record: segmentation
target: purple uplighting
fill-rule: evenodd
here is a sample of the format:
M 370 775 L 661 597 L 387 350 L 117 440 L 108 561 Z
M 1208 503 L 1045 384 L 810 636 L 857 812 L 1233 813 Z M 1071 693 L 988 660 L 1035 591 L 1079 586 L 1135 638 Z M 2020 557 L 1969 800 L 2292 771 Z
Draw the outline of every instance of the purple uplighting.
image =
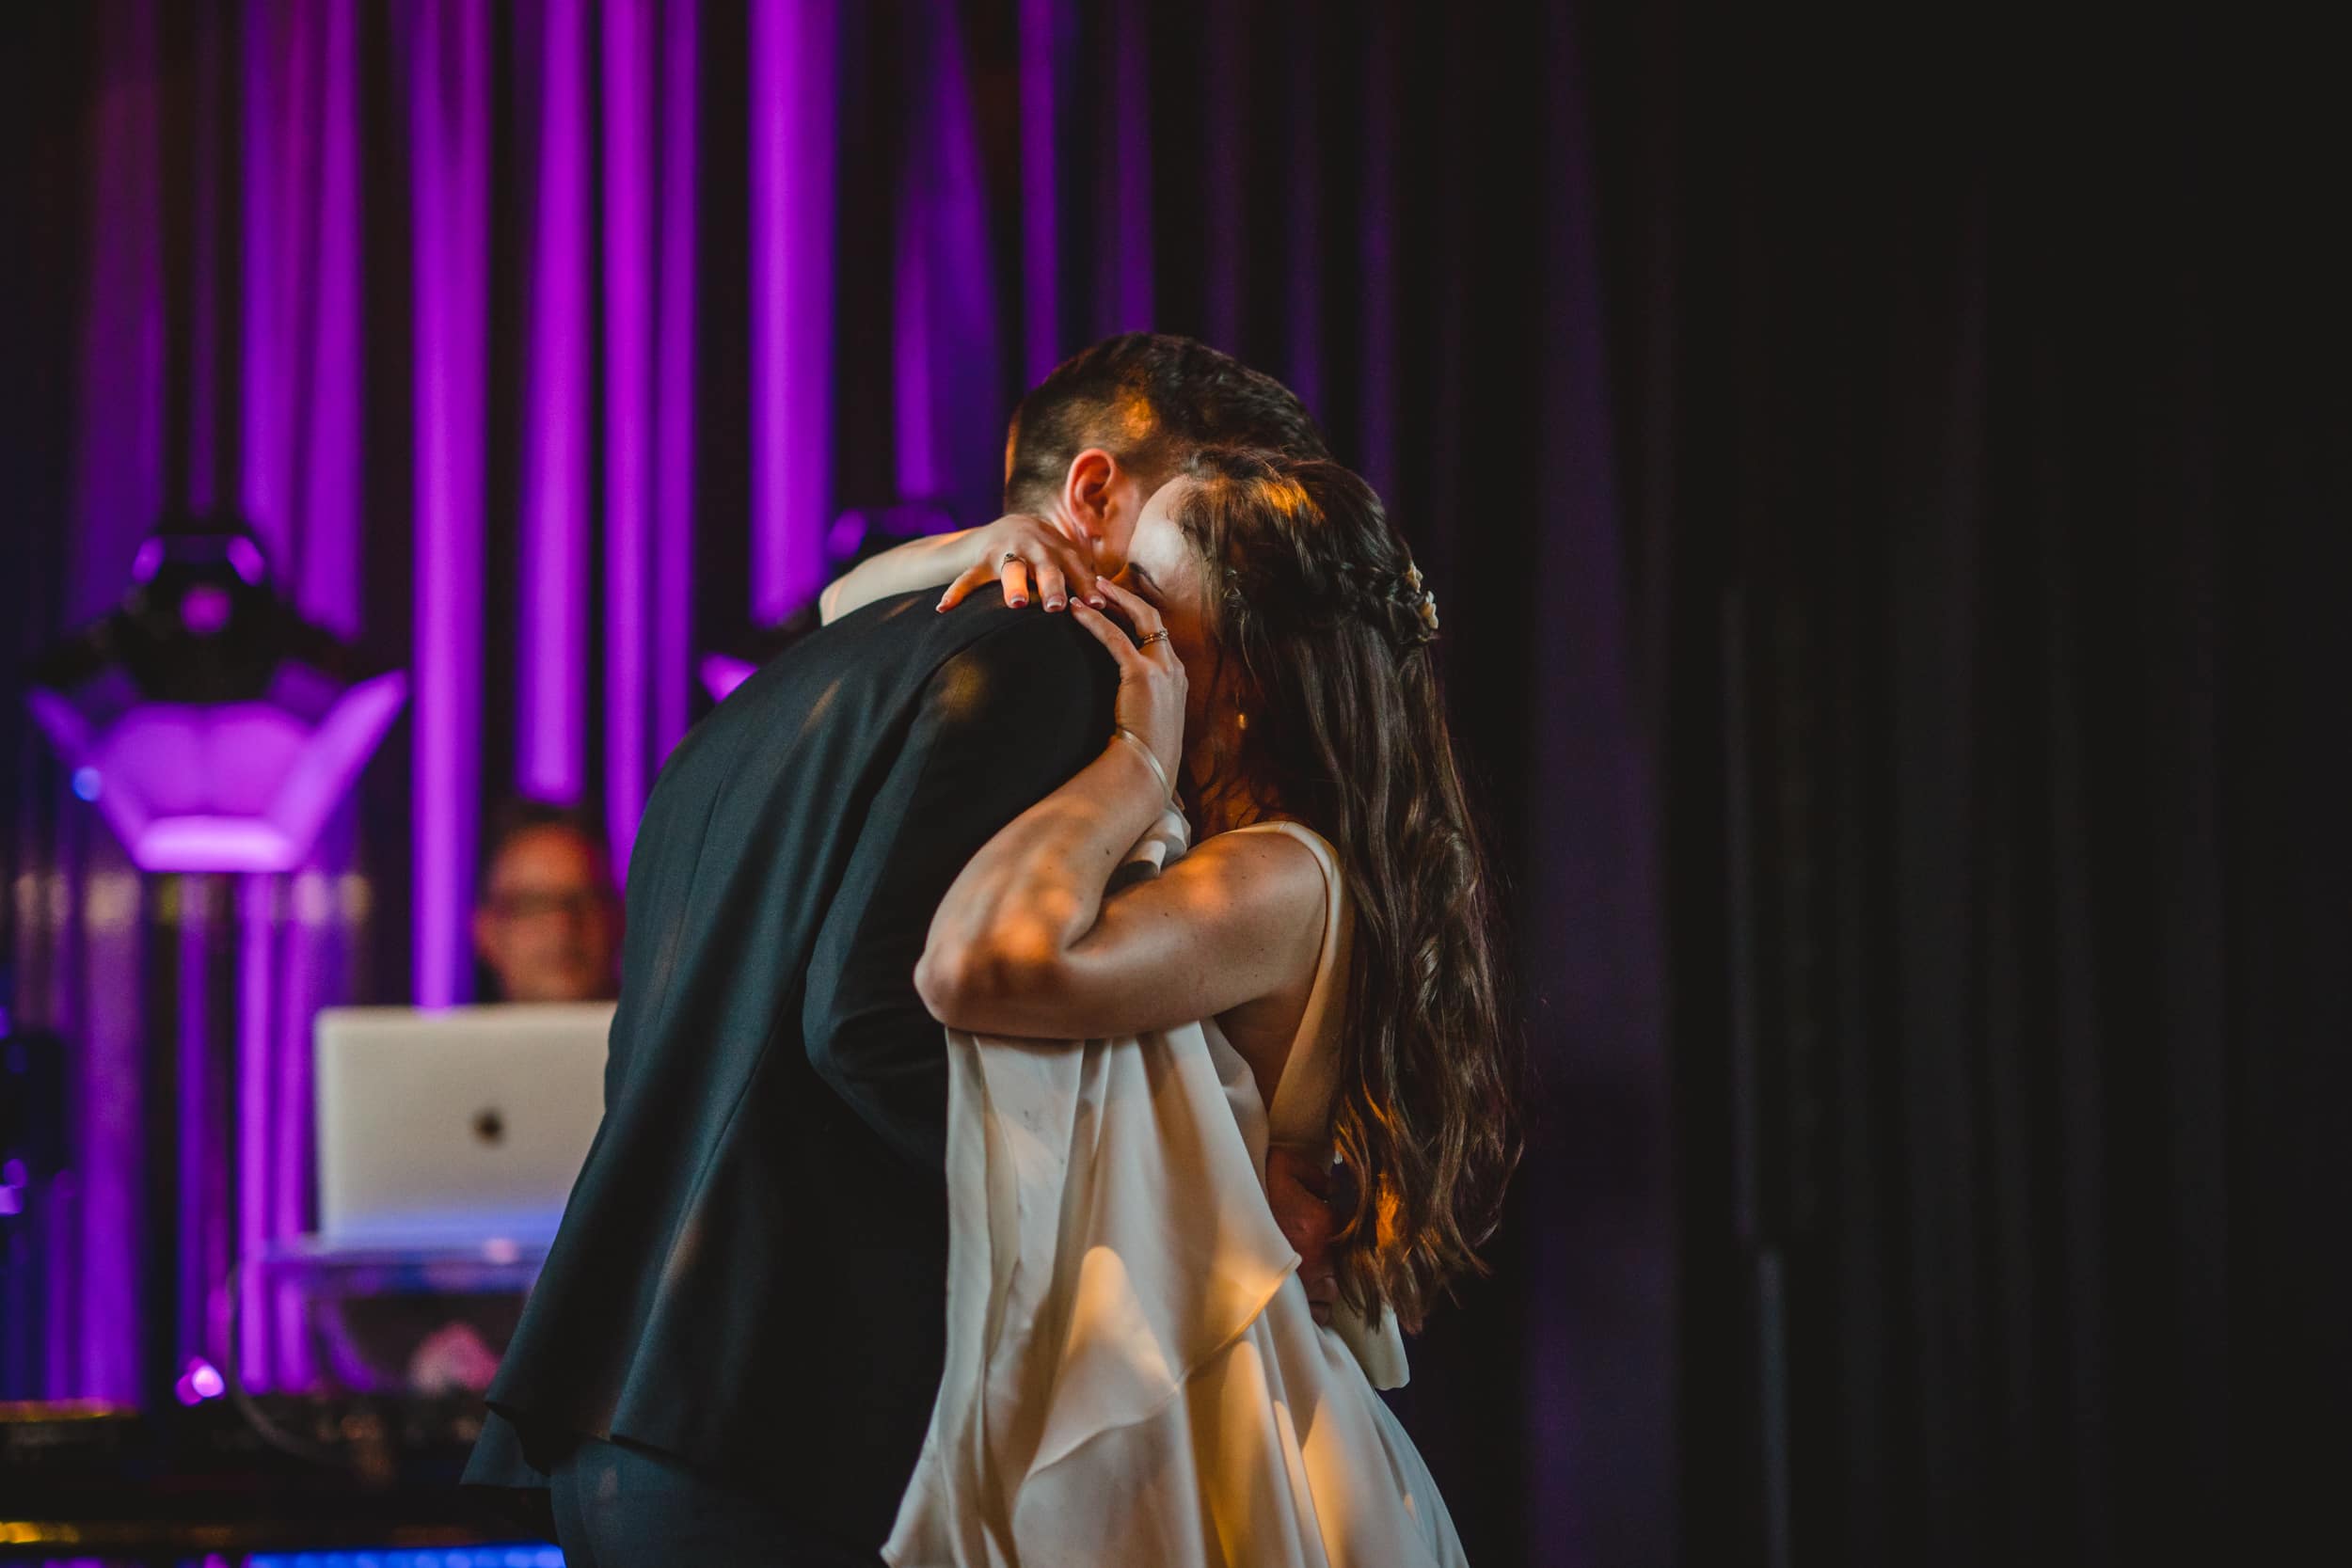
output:
M 237 1141 L 236 1228 L 240 1253 L 250 1251 L 271 1233 L 266 1140 L 256 1134 L 277 1122 L 270 1057 L 275 1044 L 270 1001 L 273 982 L 273 887 L 265 877 L 240 878 L 235 895 L 240 936 L 237 980 L 238 1006 L 234 1060 L 241 1135 Z M 262 1311 L 260 1284 L 250 1274 L 245 1279 L 237 1332 L 237 1362 L 246 1384 L 270 1382 L 268 1325 Z
M 534 799 L 573 804 L 583 793 L 586 723 L 588 532 L 584 523 L 593 494 L 588 474 L 590 368 L 587 306 L 589 139 L 582 0 L 546 0 L 538 49 L 524 54 L 522 69 L 538 71 L 537 191 L 530 279 L 529 362 L 526 370 L 518 610 L 516 780 L 520 790 Z
M 608 0 L 602 8 L 602 90 L 598 116 L 602 135 L 604 390 L 605 615 L 605 787 L 608 836 L 616 871 L 624 875 L 645 788 L 646 660 L 652 420 L 652 158 L 654 41 L 651 36 L 651 0 Z
M 250 585 L 258 586 L 262 583 L 265 574 L 265 565 L 260 549 L 251 540 L 241 538 L 231 538 L 226 545 L 227 555 L 233 568 L 242 579 Z
M 837 0 L 753 0 L 751 10 L 751 90 L 752 610 L 755 621 L 773 624 L 816 594 L 825 582 L 820 529 L 831 514 L 834 125 Z
M 525 37 L 520 67 L 534 87 L 536 180 L 525 386 L 516 778 L 530 798 L 576 804 L 591 775 L 591 618 L 603 662 L 598 731 L 607 832 L 618 864 L 625 865 L 650 769 L 685 731 L 690 681 L 693 404 L 695 9 L 685 0 L 632 0 L 592 8 L 581 0 L 551 0 Z
M 697 197 L 696 88 L 699 0 L 668 0 L 663 11 L 658 300 L 652 675 L 652 758 L 657 767 L 682 737 L 688 726 L 691 635 L 691 566 L 694 531 L 695 214 Z
M 113 7 L 87 121 L 86 244 L 75 377 L 74 538 L 64 585 L 65 619 L 79 622 L 106 611 L 119 597 L 125 565 L 145 557 L 149 532 L 164 507 L 166 311 L 162 231 L 161 22 L 152 7 Z M 63 899 L 49 909 L 58 952 L 44 976 L 56 993 L 48 1022 L 76 1039 L 71 1118 L 74 1168 L 56 1177 L 49 1189 L 60 1217 L 44 1258 L 46 1322 L 63 1326 L 48 1345 L 41 1374 L 54 1394 L 122 1401 L 137 1396 L 140 1041 L 135 885 L 106 833 L 93 833 L 76 868 L 86 891 L 79 911 Z M 91 772 L 90 794 L 103 794 L 103 781 Z
M 994 486 L 1003 443 L 993 422 L 970 419 L 970 410 L 990 405 L 997 397 L 998 362 L 994 295 L 975 108 L 961 35 L 951 0 L 930 0 L 930 9 L 909 32 L 908 47 L 923 84 L 910 103 L 907 152 L 899 182 L 893 299 L 898 491 L 902 498 L 986 493 Z
M 466 0 L 421 0 L 400 12 L 414 150 L 416 515 L 414 957 L 416 1003 L 426 1007 L 454 1006 L 470 992 L 464 933 L 469 910 L 479 795 L 479 739 L 488 244 L 489 10 Z
M 190 633 L 199 637 L 209 637 L 218 634 L 228 624 L 231 608 L 230 596 L 225 589 L 210 584 L 199 584 L 189 589 L 182 598 L 180 609 L 183 625 Z
M 210 1363 L 200 1358 L 192 1358 L 175 1386 L 175 1393 L 182 1405 L 192 1405 L 221 1397 L 227 1390 L 221 1372 Z
M 1020 91 L 1022 259 L 1024 365 L 1028 382 L 1041 380 L 1060 360 L 1058 202 L 1057 185 L 1057 86 L 1069 39 L 1069 13 L 1065 0 L 1021 0 L 1018 64 Z
M 153 8 L 120 7 L 112 11 L 103 85 L 90 112 L 91 180 L 87 204 L 87 268 L 83 293 L 75 479 L 78 538 L 66 602 L 67 618 L 85 621 L 109 607 L 120 594 L 123 564 L 141 556 L 149 531 L 164 505 L 164 418 L 165 307 L 161 247 L 154 241 L 161 225 L 160 21 Z
M 714 701 L 723 701 L 755 672 L 755 667 L 747 661 L 725 655 L 713 654 L 705 656 L 700 664 L 700 675 L 706 689 Z
M 358 629 L 361 393 L 358 14 L 347 6 L 251 7 L 244 15 L 241 213 L 243 309 L 240 481 L 236 497 L 309 615 L 343 636 Z M 237 568 L 256 581 L 262 553 L 249 544 Z
M 1098 234 L 1102 333 L 1152 329 L 1154 297 L 1148 19 L 1143 0 L 1112 0 L 1109 6 L 1111 101 L 1119 106 L 1104 132 L 1107 154 L 1102 162 L 1100 197 L 1103 218 Z
M 179 1002 L 176 1048 L 180 1093 L 178 1111 L 179 1342 L 182 1349 L 218 1354 L 211 1335 L 210 1307 L 216 1285 L 227 1276 L 234 1254 L 234 1216 L 228 1211 L 229 1162 L 221 1156 L 236 1141 L 236 1120 L 214 1093 L 215 1052 L 210 1019 L 209 958 L 213 936 L 212 883 L 190 878 L 176 889 L 180 932 L 176 963 Z
M 238 247 L 230 232 L 228 195 L 239 182 L 227 150 L 232 141 L 268 134 L 257 124 L 238 125 L 227 109 L 236 89 L 230 85 L 245 62 L 230 60 L 236 45 L 224 29 L 204 29 L 198 40 L 199 122 L 194 135 L 196 157 L 191 194 L 196 215 L 188 261 L 198 299 L 221 301 L 224 279 L 237 278 Z M 230 504 L 234 460 L 223 449 L 220 429 L 235 417 L 226 399 L 205 396 L 189 399 L 183 453 L 187 467 L 185 504 L 194 512 L 207 513 Z M 234 357 L 229 345 L 238 330 L 225 310 L 198 309 L 186 325 L 188 377 L 193 385 L 210 388 L 221 385 L 225 366 Z M 258 112 L 246 117 L 251 122 L 267 117 Z

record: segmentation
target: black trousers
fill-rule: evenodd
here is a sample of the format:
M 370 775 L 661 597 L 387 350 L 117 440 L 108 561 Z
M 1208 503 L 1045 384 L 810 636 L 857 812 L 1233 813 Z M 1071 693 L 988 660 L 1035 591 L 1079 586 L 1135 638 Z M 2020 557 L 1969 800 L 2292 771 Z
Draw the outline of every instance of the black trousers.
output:
M 879 1555 L 851 1548 L 670 1456 L 653 1450 L 586 1438 L 551 1471 L 551 1501 L 567 1568 L 665 1568 L 687 1563 L 710 1568 L 881 1568 Z

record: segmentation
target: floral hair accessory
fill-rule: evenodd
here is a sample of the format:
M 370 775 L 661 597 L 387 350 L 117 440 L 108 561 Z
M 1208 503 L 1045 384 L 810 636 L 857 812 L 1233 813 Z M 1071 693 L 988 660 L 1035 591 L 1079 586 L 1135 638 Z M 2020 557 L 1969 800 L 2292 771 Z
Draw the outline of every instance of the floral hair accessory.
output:
M 1403 579 L 1417 597 L 1414 607 L 1422 624 L 1427 632 L 1434 634 L 1439 629 L 1439 621 L 1435 595 L 1424 589 L 1422 577 L 1416 565 L 1409 563 L 1403 574 Z

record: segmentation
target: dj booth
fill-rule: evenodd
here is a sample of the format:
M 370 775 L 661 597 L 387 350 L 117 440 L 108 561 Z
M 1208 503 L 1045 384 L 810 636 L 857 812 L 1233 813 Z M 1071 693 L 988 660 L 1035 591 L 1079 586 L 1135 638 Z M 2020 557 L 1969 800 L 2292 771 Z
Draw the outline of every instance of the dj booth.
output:
M 215 1553 L 367 1548 L 411 1547 L 422 1553 L 496 1545 L 480 1562 L 537 1561 L 516 1524 L 453 1485 L 482 1420 L 481 1394 L 542 1261 L 600 1118 L 611 1006 L 323 1009 L 314 1026 L 316 1229 L 248 1250 L 209 1293 L 230 1308 L 171 1392 L 139 1405 L 86 1401 L 0 1402 L 0 1561 L 76 1558 L 170 1561 Z M 298 1386 L 254 1386 L 244 1374 L 238 1303 L 268 1302 L 276 1338 L 298 1343 L 310 1375 Z
M 263 1294 L 295 1321 L 278 1325 L 310 1340 L 323 1387 L 439 1393 L 460 1386 L 479 1390 L 513 1326 L 511 1310 L 534 1279 L 601 1117 L 606 1042 L 614 1007 L 601 1005 L 469 1007 L 421 1013 L 391 1008 L 326 1008 L 317 1016 L 315 1056 L 318 1228 L 247 1258 Z M 466 1309 L 441 1321 L 473 1341 L 433 1354 L 434 1302 L 458 1303 Z M 400 1336 L 421 1325 L 426 1340 L 403 1347 Z
M 609 1003 L 460 1007 L 426 1012 L 397 1008 L 326 1008 L 318 1013 L 315 1035 L 319 1227 L 313 1252 L 349 1245 L 375 1251 L 408 1241 L 425 1245 L 549 1239 L 601 1118 L 607 1039 L 615 1007 Z

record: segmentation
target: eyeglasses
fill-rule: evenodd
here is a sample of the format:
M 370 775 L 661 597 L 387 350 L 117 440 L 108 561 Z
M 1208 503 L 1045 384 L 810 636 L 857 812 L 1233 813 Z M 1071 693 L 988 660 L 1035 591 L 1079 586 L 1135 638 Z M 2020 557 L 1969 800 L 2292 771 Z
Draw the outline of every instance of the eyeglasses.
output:
M 564 891 L 523 891 L 494 895 L 487 903 L 488 911 L 500 919 L 518 921 L 534 920 L 560 914 L 581 918 L 604 911 L 609 901 L 605 894 L 594 889 L 576 889 Z

